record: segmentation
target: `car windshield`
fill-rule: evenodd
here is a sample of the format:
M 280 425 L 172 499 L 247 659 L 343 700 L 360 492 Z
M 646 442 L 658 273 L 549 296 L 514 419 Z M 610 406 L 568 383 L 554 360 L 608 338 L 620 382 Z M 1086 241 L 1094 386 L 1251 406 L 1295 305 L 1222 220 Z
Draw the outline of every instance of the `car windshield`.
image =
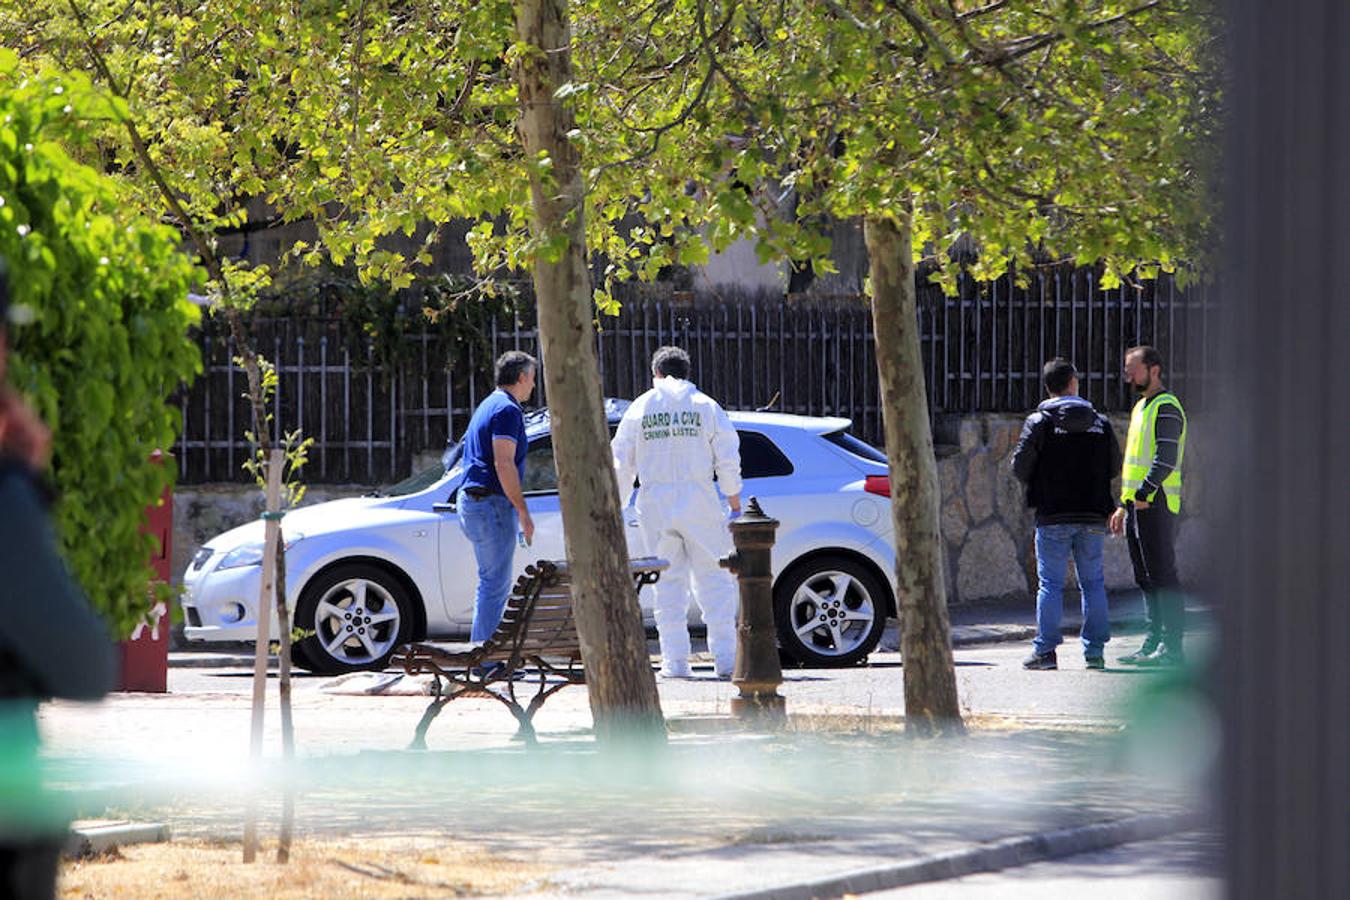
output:
M 441 479 L 446 473 L 444 466 L 439 463 L 428 467 L 393 485 L 381 488 L 377 493 L 378 496 L 395 497 L 403 496 L 415 493 L 431 486 Z
M 537 454 L 539 458 L 533 461 L 535 480 L 531 482 L 531 473 L 527 471 L 526 492 L 547 492 L 556 490 L 556 476 L 552 461 L 551 444 L 548 436 L 549 414 L 547 406 L 524 412 L 524 419 L 533 447 L 537 444 L 547 457 Z M 416 493 L 429 487 L 454 470 L 461 461 L 464 451 L 463 439 L 448 445 L 442 455 L 440 464 L 426 468 L 395 484 L 375 490 L 366 496 L 397 497 Z M 610 398 L 604 402 L 611 436 L 623 411 L 628 407 L 629 401 Z
M 448 446 L 439 463 L 425 468 L 405 479 L 392 485 L 375 490 L 371 496 L 390 497 L 397 497 L 416 493 L 433 485 L 447 474 L 458 462 L 463 452 L 463 441 Z

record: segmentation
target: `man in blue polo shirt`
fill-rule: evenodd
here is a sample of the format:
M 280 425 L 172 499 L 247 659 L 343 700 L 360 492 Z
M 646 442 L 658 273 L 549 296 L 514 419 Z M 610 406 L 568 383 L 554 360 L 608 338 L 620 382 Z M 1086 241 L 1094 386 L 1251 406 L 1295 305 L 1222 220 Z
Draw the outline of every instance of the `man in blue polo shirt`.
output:
M 496 362 L 496 389 L 478 405 L 466 430 L 464 456 L 466 474 L 461 485 L 458 507 L 460 524 L 474 548 L 479 575 L 471 637 L 475 641 L 488 640 L 501 619 L 509 589 L 518 530 L 527 545 L 532 543 L 534 528 L 522 491 L 527 442 L 521 404 L 530 398 L 536 383 L 537 361 L 523 351 L 507 351 Z

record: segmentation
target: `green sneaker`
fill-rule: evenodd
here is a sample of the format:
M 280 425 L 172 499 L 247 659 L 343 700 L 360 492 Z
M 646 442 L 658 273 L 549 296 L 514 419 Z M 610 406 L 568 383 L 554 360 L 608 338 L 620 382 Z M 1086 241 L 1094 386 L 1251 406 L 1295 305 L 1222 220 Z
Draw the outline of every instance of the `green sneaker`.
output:
M 1185 665 L 1184 653 L 1172 651 L 1164 647 L 1157 652 L 1138 661 L 1137 665 L 1142 668 L 1175 668 Z
M 1085 662 L 1086 668 L 1090 670 L 1105 670 L 1105 661 L 1103 657 L 1086 657 Z
M 1159 641 L 1154 638 L 1146 638 L 1141 647 L 1133 653 L 1118 658 L 1118 663 L 1129 665 L 1138 665 L 1145 659 L 1151 657 L 1158 649 Z

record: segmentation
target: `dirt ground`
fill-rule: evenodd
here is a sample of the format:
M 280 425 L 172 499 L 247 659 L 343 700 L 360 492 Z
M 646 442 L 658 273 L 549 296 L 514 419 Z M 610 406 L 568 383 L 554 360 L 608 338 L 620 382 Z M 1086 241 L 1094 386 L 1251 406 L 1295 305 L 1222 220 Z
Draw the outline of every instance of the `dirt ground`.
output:
M 211 898 L 410 898 L 504 894 L 543 886 L 549 868 L 428 837 L 385 837 L 356 841 L 299 841 L 293 845 L 289 864 L 277 864 L 275 842 L 265 845 L 254 864 L 244 864 L 239 842 L 176 841 L 126 846 L 91 858 L 63 862 L 58 893 L 61 898 L 135 898 L 139 900 L 192 897 Z

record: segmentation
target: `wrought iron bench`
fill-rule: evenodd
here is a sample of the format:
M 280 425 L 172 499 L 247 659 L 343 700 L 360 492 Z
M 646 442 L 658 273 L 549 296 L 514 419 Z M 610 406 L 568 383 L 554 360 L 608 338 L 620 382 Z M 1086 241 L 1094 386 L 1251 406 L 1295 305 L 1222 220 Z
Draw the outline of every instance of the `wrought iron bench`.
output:
M 506 605 L 503 618 L 491 638 L 477 645 L 452 645 L 423 642 L 403 645 L 391 659 L 409 675 L 432 674 L 434 678 L 434 698 L 421 716 L 410 749 L 425 749 L 426 731 L 445 705 L 459 698 L 482 697 L 494 699 L 506 706 L 519 723 L 517 737 L 532 745 L 537 741 L 531 719 L 547 699 L 566 686 L 585 683 L 578 636 L 573 615 L 570 574 L 566 562 L 541 561 L 528 567 L 515 583 Z M 646 584 L 654 583 L 669 565 L 666 560 L 648 557 L 629 561 L 635 592 Z M 535 694 L 524 706 L 517 700 L 517 684 L 535 687 Z

